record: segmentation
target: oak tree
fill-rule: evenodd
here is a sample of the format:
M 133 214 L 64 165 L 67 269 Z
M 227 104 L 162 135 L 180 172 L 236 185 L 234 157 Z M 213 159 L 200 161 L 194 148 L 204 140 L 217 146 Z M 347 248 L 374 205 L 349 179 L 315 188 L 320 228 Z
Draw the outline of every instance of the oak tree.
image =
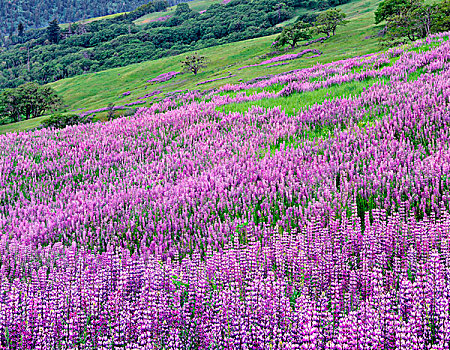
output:
M 187 56 L 186 55 L 185 60 L 181 61 L 181 64 L 184 72 L 191 72 L 195 75 L 202 69 L 207 67 L 208 59 L 204 56 L 202 56 L 197 53 L 196 53 Z
M 316 31 L 319 33 L 323 33 L 330 37 L 330 33 L 334 36 L 338 26 L 346 25 L 349 22 L 345 20 L 346 14 L 340 9 L 330 9 L 326 11 L 319 14 L 315 23 Z

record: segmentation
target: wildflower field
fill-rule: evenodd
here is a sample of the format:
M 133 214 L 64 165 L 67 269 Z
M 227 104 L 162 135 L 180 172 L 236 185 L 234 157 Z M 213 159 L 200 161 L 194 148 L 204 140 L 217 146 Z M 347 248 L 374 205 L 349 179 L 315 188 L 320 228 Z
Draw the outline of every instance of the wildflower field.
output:
M 185 92 L 141 109 L 133 116 L 107 122 L 0 136 L 0 346 L 7 349 L 375 349 L 450 349 L 450 108 L 450 43 L 447 32 L 418 42 L 382 52 L 266 77 L 205 92 Z

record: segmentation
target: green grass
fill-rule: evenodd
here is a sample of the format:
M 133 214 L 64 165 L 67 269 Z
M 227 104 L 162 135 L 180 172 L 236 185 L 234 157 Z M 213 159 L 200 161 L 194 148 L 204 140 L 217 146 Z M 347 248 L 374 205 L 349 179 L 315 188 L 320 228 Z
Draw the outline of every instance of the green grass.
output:
M 17 132 L 29 130 L 38 127 L 44 120 L 48 118 L 48 116 L 44 116 L 42 117 L 36 118 L 15 123 L 8 124 L 4 125 L 0 125 L 0 134 L 4 134 L 10 132 Z
M 151 13 L 139 18 L 133 22 L 137 25 L 143 25 L 162 17 L 174 14 L 177 6 L 172 6 L 167 9 L 167 11 L 157 12 Z M 188 2 L 189 7 L 194 11 L 200 12 L 207 9 L 211 5 L 215 3 L 220 3 L 222 0 L 196 0 Z
M 122 13 L 118 13 L 102 16 L 91 18 L 75 22 L 75 23 L 84 24 L 85 24 L 101 20 L 106 19 L 114 18 L 126 13 L 128 12 L 124 12 Z M 65 29 L 69 27 L 69 23 L 63 23 L 59 25 L 62 29 Z
M 367 79 L 363 81 L 354 81 L 333 86 L 323 89 L 298 93 L 294 93 L 288 96 L 279 97 L 239 103 L 235 103 L 217 107 L 216 109 L 225 113 L 235 112 L 244 113 L 248 111 L 253 106 L 259 106 L 265 108 L 273 108 L 278 107 L 288 115 L 294 115 L 303 108 L 309 106 L 322 103 L 326 100 L 331 100 L 335 98 L 341 98 L 359 95 L 366 88 L 374 84 L 374 83 L 380 79 Z

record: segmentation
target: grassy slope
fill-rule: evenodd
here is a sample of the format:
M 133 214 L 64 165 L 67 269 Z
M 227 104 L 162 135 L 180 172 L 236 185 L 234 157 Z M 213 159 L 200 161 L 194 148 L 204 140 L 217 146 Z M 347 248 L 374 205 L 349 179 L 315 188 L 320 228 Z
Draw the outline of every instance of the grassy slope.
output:
M 0 134 L 11 132 L 24 131 L 38 127 L 44 120 L 48 118 L 48 116 L 44 116 L 42 117 L 36 118 L 19 122 L 4 125 L 0 125 Z
M 320 49 L 325 54 L 312 60 L 300 59 L 293 61 L 288 65 L 269 68 L 263 67 L 254 67 L 237 71 L 238 67 L 260 62 L 259 56 L 269 51 L 274 36 L 253 39 L 205 49 L 198 51 L 210 59 L 211 63 L 205 71 L 196 76 L 184 74 L 164 83 L 149 85 L 146 81 L 162 73 L 180 69 L 179 62 L 184 55 L 163 58 L 159 60 L 145 62 L 128 66 L 66 79 L 50 84 L 63 98 L 69 110 L 81 108 L 94 109 L 107 106 L 110 102 L 120 105 L 134 101 L 139 97 L 156 90 L 161 90 L 165 93 L 176 90 L 193 89 L 207 89 L 220 86 L 229 83 L 238 83 L 239 79 L 248 80 L 262 75 L 279 73 L 289 70 L 307 67 L 317 62 L 323 63 L 381 50 L 375 38 L 364 39 L 375 34 L 377 30 L 373 23 L 373 12 L 379 0 L 353 1 L 340 7 L 349 15 L 350 23 L 346 26 L 337 30 L 336 36 L 331 38 L 323 44 L 315 44 L 308 47 Z M 214 78 L 228 75 L 231 71 L 236 77 L 197 86 L 196 83 Z M 14 124 L 0 127 L 0 133 L 15 131 Z M 131 96 L 121 97 L 124 91 L 131 91 Z M 21 130 L 26 129 L 26 122 L 20 126 Z M 296 52 L 305 48 L 299 47 Z
M 198 51 L 210 59 L 211 63 L 207 69 L 196 76 L 184 74 L 165 83 L 150 85 L 146 81 L 162 73 L 180 69 L 179 62 L 184 55 L 169 57 L 128 66 L 66 79 L 51 84 L 62 96 L 71 109 L 86 108 L 92 109 L 106 106 L 110 102 L 120 104 L 133 101 L 138 97 L 155 90 L 166 92 L 183 89 L 194 89 L 198 88 L 207 89 L 229 83 L 236 83 L 241 79 L 248 80 L 262 75 L 278 73 L 288 70 L 310 66 L 316 62 L 329 62 L 334 60 L 346 58 L 379 50 L 377 40 L 364 38 L 376 33 L 376 29 L 373 24 L 373 10 L 377 4 L 376 0 L 362 1 L 343 5 L 344 11 L 349 12 L 350 24 L 338 30 L 337 35 L 323 44 L 310 45 L 310 48 L 317 48 L 325 53 L 321 56 L 313 60 L 301 59 L 293 61 L 288 65 L 269 68 L 263 67 L 254 67 L 237 71 L 237 67 L 256 63 L 262 61 L 256 57 L 269 51 L 274 36 L 253 39 L 205 49 Z M 236 77 L 202 85 L 197 88 L 196 83 L 209 79 L 226 75 L 231 71 Z M 132 91 L 131 95 L 123 99 L 120 95 L 126 91 Z M 297 52 L 305 48 L 297 48 Z
M 125 12 L 121 13 L 117 13 L 103 16 L 92 18 L 90 18 L 76 22 L 77 23 L 81 24 L 85 24 L 101 20 L 113 18 L 121 15 L 126 13 L 128 12 Z M 63 23 L 59 25 L 61 28 L 66 29 L 69 25 L 69 23 Z

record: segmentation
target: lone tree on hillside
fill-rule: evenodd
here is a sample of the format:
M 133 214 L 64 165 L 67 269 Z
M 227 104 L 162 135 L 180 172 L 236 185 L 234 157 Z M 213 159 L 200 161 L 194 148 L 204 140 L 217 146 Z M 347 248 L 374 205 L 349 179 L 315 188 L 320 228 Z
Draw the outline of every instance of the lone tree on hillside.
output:
M 337 27 L 341 25 L 345 25 L 349 22 L 345 21 L 346 15 L 341 9 L 330 9 L 326 11 L 319 14 L 315 23 L 315 26 L 318 33 L 323 33 L 330 37 L 330 32 L 334 37 Z
M 304 40 L 308 40 L 312 37 L 310 31 L 310 24 L 300 21 L 292 25 L 284 27 L 281 33 L 274 42 L 274 46 L 280 48 L 289 44 L 292 49 L 296 46 L 298 42 Z
M 203 68 L 207 67 L 208 60 L 205 56 L 201 56 L 197 53 L 194 53 L 194 54 L 186 56 L 185 60 L 180 62 L 184 72 L 191 72 L 195 75 Z
M 24 115 L 26 119 L 35 118 L 42 116 L 46 111 L 54 110 L 61 106 L 61 99 L 51 87 L 45 86 L 41 86 L 34 82 L 30 82 L 20 86 L 16 89 L 19 93 L 22 98 L 22 106 L 21 111 L 23 116 Z
M 50 43 L 58 43 L 60 39 L 61 32 L 57 19 L 52 20 L 47 28 L 47 39 L 48 39 Z

